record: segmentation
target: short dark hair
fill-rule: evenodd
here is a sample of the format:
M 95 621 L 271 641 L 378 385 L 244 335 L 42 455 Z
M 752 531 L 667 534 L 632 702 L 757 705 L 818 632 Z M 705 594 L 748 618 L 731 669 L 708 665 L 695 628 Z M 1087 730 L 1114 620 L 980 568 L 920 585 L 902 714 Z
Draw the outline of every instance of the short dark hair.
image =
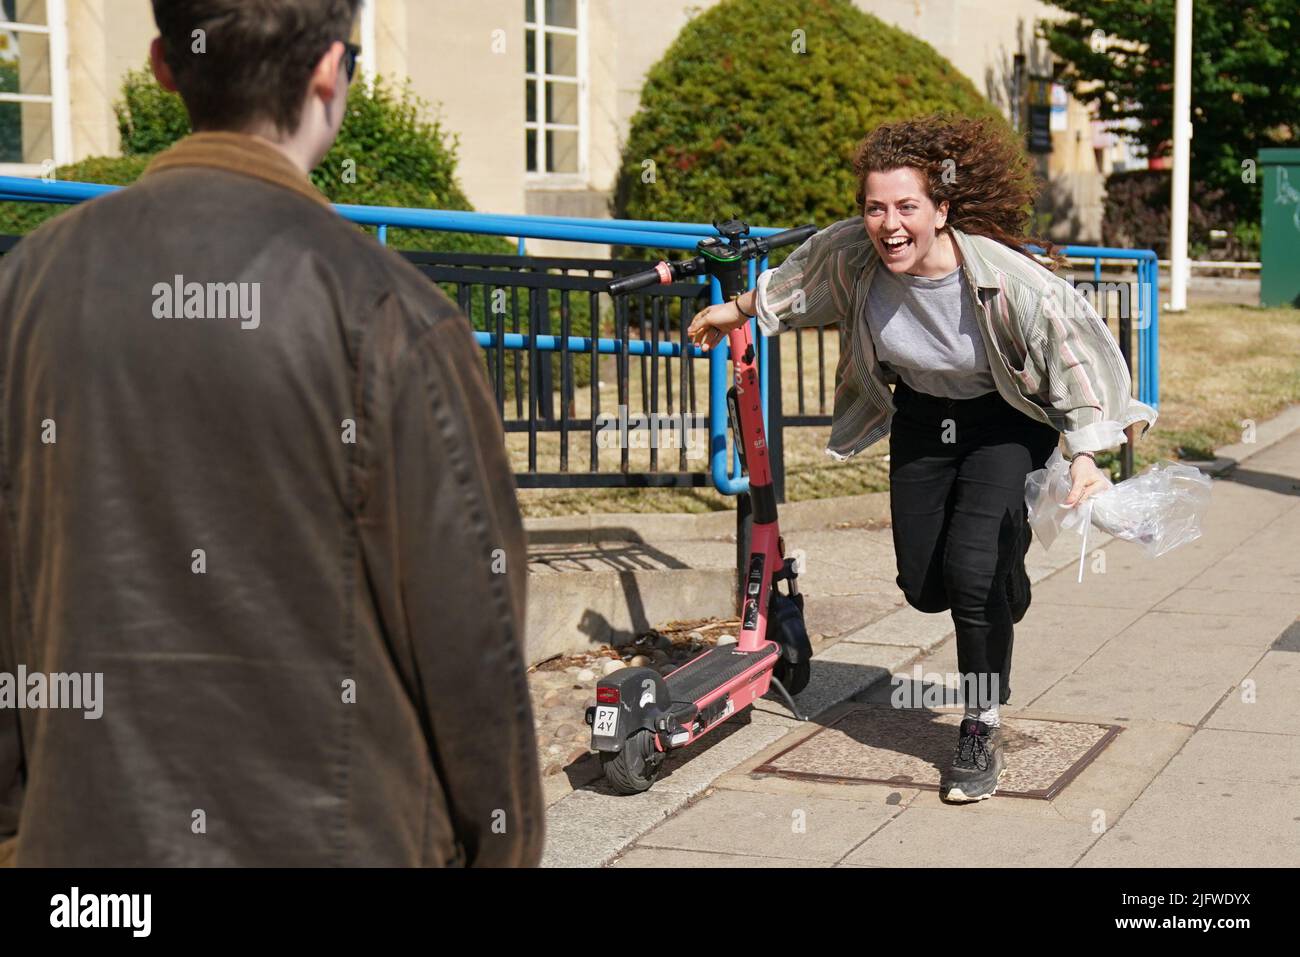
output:
M 237 130 L 260 120 L 270 120 L 280 132 L 295 133 L 301 119 L 301 107 L 312 70 L 333 41 L 347 41 L 361 0 L 152 0 L 154 15 L 162 40 L 163 57 L 170 68 L 194 130 Z

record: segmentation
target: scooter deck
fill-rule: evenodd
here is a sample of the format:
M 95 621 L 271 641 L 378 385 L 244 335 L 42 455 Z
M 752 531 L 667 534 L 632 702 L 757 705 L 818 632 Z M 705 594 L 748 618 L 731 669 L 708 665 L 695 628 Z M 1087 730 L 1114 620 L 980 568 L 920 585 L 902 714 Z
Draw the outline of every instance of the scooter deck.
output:
M 690 661 L 667 676 L 665 680 L 671 700 L 675 703 L 698 703 L 711 692 L 725 685 L 746 671 L 768 658 L 775 657 L 779 649 L 774 643 L 768 643 L 765 647 L 752 651 L 742 651 L 731 645 L 716 647 Z

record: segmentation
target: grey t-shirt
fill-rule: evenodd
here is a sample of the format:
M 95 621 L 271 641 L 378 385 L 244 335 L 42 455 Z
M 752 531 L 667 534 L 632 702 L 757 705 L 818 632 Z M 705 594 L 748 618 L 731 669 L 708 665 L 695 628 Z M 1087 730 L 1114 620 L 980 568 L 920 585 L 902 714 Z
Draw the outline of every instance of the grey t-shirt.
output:
M 996 390 L 982 336 L 977 325 L 965 275 L 960 267 L 945 277 L 936 279 L 893 273 L 881 265 L 870 285 L 866 320 L 880 361 L 887 364 L 914 391 L 955 399 L 975 398 Z

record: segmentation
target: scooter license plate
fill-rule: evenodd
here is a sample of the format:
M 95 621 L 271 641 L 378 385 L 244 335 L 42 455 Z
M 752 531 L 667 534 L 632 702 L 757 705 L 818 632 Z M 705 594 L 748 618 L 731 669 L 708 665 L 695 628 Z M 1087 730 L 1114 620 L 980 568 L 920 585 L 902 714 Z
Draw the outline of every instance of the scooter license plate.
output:
M 592 727 L 594 736 L 611 737 L 616 737 L 619 706 L 597 706 Z

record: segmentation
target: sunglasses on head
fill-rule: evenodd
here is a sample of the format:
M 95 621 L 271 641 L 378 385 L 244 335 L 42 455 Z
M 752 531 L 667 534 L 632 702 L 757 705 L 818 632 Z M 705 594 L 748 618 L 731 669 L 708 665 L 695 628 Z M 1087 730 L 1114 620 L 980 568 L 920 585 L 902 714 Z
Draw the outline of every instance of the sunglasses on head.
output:
M 357 61 L 361 51 L 361 47 L 357 44 L 347 41 L 343 41 L 345 47 L 344 62 L 346 73 L 349 83 L 352 82 L 356 68 Z

